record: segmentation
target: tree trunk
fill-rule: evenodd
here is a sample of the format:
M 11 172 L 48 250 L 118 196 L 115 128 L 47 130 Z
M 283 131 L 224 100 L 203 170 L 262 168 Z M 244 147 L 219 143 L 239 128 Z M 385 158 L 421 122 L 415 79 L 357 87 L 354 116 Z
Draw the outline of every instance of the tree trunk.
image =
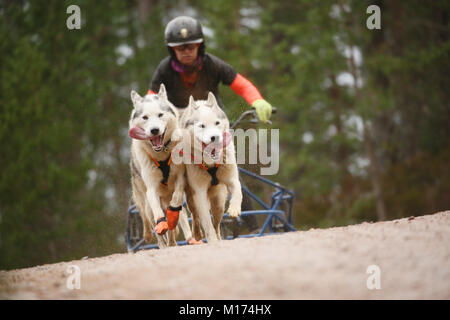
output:
M 157 4 L 158 0 L 138 0 L 138 6 L 139 16 L 141 23 L 143 23 L 147 22 L 147 20 L 154 6 Z
M 386 219 L 386 213 L 384 201 L 382 193 L 380 172 L 378 162 L 375 153 L 374 149 L 375 149 L 373 140 L 371 134 L 370 128 L 363 118 L 364 134 L 363 138 L 367 156 L 368 156 L 370 162 L 370 166 L 369 170 L 372 186 L 376 201 L 376 209 L 377 217 L 379 221 Z M 360 91 L 358 87 L 359 77 L 354 55 L 353 45 L 350 45 L 350 52 L 349 61 L 351 72 L 354 79 L 354 83 L 353 86 L 355 94 L 355 105 L 357 105 L 360 100 Z
M 376 207 L 377 217 L 379 221 L 386 220 L 386 215 L 385 206 L 382 193 L 381 185 L 381 181 L 378 164 L 374 151 L 374 147 L 372 138 L 366 123 L 364 123 L 364 143 L 368 157 L 370 161 L 370 174 L 373 191 L 375 195 L 376 203 Z

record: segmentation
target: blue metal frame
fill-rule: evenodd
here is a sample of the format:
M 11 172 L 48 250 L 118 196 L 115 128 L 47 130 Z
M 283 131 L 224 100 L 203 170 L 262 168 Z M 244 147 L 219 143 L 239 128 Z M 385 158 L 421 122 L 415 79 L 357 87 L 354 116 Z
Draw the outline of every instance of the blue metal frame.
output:
M 292 209 L 294 193 L 283 186 L 279 184 L 262 177 L 247 170 L 239 167 L 239 171 L 244 174 L 260 181 L 266 184 L 273 186 L 276 190 L 271 197 L 271 205 L 267 204 L 244 186 L 241 187 L 249 196 L 264 208 L 264 210 L 254 210 L 241 212 L 241 216 L 256 215 L 267 215 L 267 217 L 259 232 L 254 234 L 240 235 L 237 238 L 244 238 L 257 237 L 279 233 L 274 230 L 271 223 L 274 220 L 278 220 L 284 227 L 290 231 L 296 231 L 296 230 L 292 223 Z M 142 239 L 132 246 L 130 236 L 130 231 L 128 228 L 126 235 L 126 241 L 128 252 L 135 252 L 139 250 L 152 249 L 158 248 L 158 244 L 145 244 L 143 239 Z M 282 200 L 286 200 L 289 205 L 288 212 L 283 211 L 278 208 Z M 128 215 L 140 214 L 134 204 L 128 209 Z M 187 241 L 178 241 L 177 245 L 187 245 Z M 228 218 L 228 214 L 224 213 L 223 218 L 224 219 Z M 229 240 L 234 239 L 234 237 L 230 236 L 225 239 Z M 241 222 L 241 218 L 237 218 L 239 224 Z M 192 218 L 189 218 L 189 222 L 191 222 Z M 202 239 L 205 243 L 206 239 Z

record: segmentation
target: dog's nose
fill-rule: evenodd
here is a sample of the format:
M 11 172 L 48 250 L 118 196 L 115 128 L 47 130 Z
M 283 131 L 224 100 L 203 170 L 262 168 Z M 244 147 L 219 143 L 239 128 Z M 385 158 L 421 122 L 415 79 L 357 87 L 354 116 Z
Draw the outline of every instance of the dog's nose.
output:
M 152 130 L 151 128 L 151 132 L 153 135 L 157 135 L 159 133 L 159 129 L 157 128 L 153 128 Z
M 212 142 L 215 142 L 217 140 L 218 141 L 219 140 L 219 136 L 217 135 L 213 135 L 215 136 L 211 136 L 211 138 L 210 138 Z

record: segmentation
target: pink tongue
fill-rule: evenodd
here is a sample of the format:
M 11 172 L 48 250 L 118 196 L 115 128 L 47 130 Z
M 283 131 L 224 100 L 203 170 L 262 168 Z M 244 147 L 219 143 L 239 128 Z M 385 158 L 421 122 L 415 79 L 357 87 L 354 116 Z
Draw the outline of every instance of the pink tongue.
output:
M 155 142 L 153 143 L 157 146 L 161 145 L 161 136 L 156 136 L 158 137 L 151 138 L 152 142 Z
M 232 139 L 232 135 L 227 131 L 226 131 L 224 132 L 223 133 L 223 147 L 221 148 L 224 148 L 230 143 Z M 216 151 L 220 151 L 216 149 L 218 148 L 217 144 L 212 143 L 211 145 L 206 145 L 206 144 L 202 142 L 202 146 L 204 150 L 207 147 L 211 147 L 211 153 L 214 157 L 216 152 Z
M 145 140 L 149 138 L 145 133 L 145 132 L 142 128 L 138 127 L 134 127 L 129 130 L 129 136 L 134 139 L 141 140 Z
M 230 142 L 232 138 L 232 136 L 228 131 L 224 131 L 226 132 L 223 132 L 223 148 L 225 148 Z

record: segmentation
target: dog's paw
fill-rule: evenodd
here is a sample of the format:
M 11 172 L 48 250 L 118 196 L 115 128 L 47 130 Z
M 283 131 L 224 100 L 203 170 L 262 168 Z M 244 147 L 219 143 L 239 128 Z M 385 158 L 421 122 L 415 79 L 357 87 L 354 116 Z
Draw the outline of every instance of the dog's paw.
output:
M 228 215 L 233 218 L 238 218 L 236 217 L 240 216 L 241 212 L 241 208 L 239 207 L 234 207 L 230 206 L 228 209 Z
M 144 233 L 144 238 L 147 243 L 151 242 L 152 238 L 152 232 L 147 230 L 145 230 Z
M 187 242 L 188 245 L 196 245 L 203 244 L 205 243 L 201 240 L 196 240 L 196 239 L 192 237 L 188 239 Z
M 168 227 L 168 223 L 165 221 L 160 221 L 155 227 L 155 231 L 158 235 L 162 235 L 166 233 L 169 229 Z
M 200 226 L 199 226 L 195 223 L 194 223 L 192 228 L 192 232 L 194 239 L 198 240 L 200 241 L 203 237 L 202 232 Z
M 178 142 L 182 141 L 183 137 L 183 131 L 180 129 L 178 128 L 174 130 L 172 134 L 171 139 L 174 142 Z

